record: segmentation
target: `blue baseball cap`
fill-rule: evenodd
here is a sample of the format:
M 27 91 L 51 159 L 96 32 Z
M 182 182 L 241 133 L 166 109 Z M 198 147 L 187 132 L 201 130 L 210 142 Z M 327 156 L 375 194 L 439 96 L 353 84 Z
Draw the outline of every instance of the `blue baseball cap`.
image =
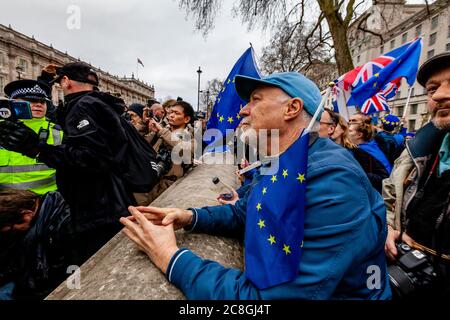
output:
M 236 90 L 241 99 L 247 102 L 249 101 L 252 93 L 256 88 L 262 85 L 278 87 L 288 94 L 291 98 L 299 98 L 303 100 L 305 110 L 312 116 L 314 115 L 322 99 L 320 91 L 316 84 L 298 72 L 286 72 L 282 73 L 275 73 L 260 79 L 246 76 L 238 75 L 235 78 L 235 84 Z

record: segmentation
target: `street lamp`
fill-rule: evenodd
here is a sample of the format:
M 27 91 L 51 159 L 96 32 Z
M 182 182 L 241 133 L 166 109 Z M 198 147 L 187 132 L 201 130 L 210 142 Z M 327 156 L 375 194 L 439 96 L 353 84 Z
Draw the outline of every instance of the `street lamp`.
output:
M 199 112 L 200 95 L 200 78 L 202 71 L 200 67 L 200 65 L 198 71 L 197 69 L 198 77 L 198 97 L 197 112 Z

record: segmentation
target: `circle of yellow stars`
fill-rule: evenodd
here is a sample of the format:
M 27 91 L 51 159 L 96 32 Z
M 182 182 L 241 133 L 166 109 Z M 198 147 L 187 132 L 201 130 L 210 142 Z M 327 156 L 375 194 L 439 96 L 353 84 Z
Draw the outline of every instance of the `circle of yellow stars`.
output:
M 283 244 L 283 248 L 282 251 L 284 252 L 286 256 L 292 254 L 291 248 L 292 247 L 286 244 Z M 296 180 L 300 182 L 299 183 L 303 184 L 306 180 L 306 178 L 305 174 L 298 173 Z M 268 239 L 267 240 L 270 244 L 272 246 L 278 243 L 275 236 L 271 234 L 270 234 Z M 260 230 L 261 230 L 267 227 L 266 225 L 266 221 L 260 218 L 257 224 Z M 282 175 L 285 180 L 289 177 L 289 170 L 287 169 L 283 169 L 282 171 Z M 270 180 L 273 184 L 279 181 L 277 175 L 273 175 Z M 263 209 L 262 207 L 262 203 L 258 202 L 256 206 L 257 213 L 258 212 L 259 212 Z M 268 187 L 263 187 L 261 192 L 263 196 L 267 194 L 269 190 Z M 302 245 L 301 243 L 300 249 L 304 247 L 304 243 L 302 240 Z

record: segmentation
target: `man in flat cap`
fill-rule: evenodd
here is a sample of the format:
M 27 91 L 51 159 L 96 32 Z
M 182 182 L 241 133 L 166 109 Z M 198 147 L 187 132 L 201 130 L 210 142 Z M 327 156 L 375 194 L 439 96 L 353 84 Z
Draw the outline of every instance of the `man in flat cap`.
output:
M 80 265 L 120 230 L 119 218 L 127 214 L 127 207 L 135 203 L 132 191 L 127 188 L 123 179 L 116 171 L 118 154 L 125 154 L 127 138 L 121 123 L 120 115 L 124 112 L 125 106 L 122 99 L 97 91 L 98 77 L 90 65 L 80 62 L 67 64 L 57 69 L 54 81 L 61 87 L 64 93 L 64 107 L 57 111 L 64 130 L 62 145 L 56 146 L 40 143 L 35 135 L 25 127 L 11 124 L 0 126 L 0 144 L 20 153 L 36 159 L 56 169 L 56 179 L 59 190 L 71 208 L 71 219 L 74 236 L 74 258 Z M 25 147 L 22 141 L 28 141 Z
M 389 268 L 392 280 L 394 296 L 419 298 L 450 297 L 450 51 L 427 60 L 418 70 L 417 81 L 427 90 L 428 100 L 427 105 L 432 121 L 419 130 L 414 137 L 406 142 L 406 148 L 396 162 L 390 177 L 383 181 L 383 195 L 387 209 L 388 233 L 385 250 L 388 257 L 396 263 Z M 407 274 L 410 270 L 396 260 L 406 261 L 404 248 L 417 259 L 417 270 L 426 270 L 417 276 L 414 282 Z M 401 246 L 402 242 L 409 247 Z M 397 248 L 403 248 L 401 253 Z
M 42 162 L 33 157 L 29 157 L 20 153 L 8 150 L 4 148 L 0 147 L 0 189 L 10 188 L 24 190 L 30 190 L 40 195 L 57 189 L 56 183 L 55 170 L 49 167 Z M 33 118 L 22 120 L 23 124 L 39 135 L 39 141 L 51 145 L 60 145 L 62 140 L 62 130 L 54 124 L 46 120 L 47 105 L 50 95 L 50 88 L 43 82 L 32 80 L 17 80 L 6 85 L 4 89 L 5 95 L 14 100 L 29 102 Z
M 314 83 L 298 72 L 272 74 L 262 79 L 239 76 L 235 78 L 237 93 L 248 103 L 239 113 L 242 118 L 241 128 L 246 136 L 248 132 L 263 133 L 279 129 L 279 153 L 271 154 L 270 146 L 260 148 L 261 152 L 279 164 L 279 171 L 271 175 L 264 174 L 265 164 L 254 177 L 252 186 L 242 199 L 233 205 L 188 209 L 144 207 L 129 209 L 133 217 L 120 219 L 125 226 L 124 233 L 144 251 L 155 265 L 190 299 L 364 299 L 388 299 L 390 295 L 384 252 L 386 233 L 386 218 L 382 198 L 372 187 L 362 168 L 345 149 L 330 140 L 318 137 L 316 124 L 311 133 L 304 133 L 321 101 L 320 91 Z M 213 261 L 203 259 L 188 249 L 177 247 L 174 229 L 184 228 L 188 231 L 235 237 L 245 240 L 245 271 L 227 268 Z

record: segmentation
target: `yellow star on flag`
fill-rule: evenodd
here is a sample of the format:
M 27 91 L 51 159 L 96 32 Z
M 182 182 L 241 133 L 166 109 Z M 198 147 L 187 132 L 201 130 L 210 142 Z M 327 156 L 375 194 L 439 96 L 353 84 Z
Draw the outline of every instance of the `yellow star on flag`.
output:
M 265 221 L 260 219 L 258 225 L 260 228 L 261 229 L 265 227 Z
M 304 241 L 302 241 L 300 248 L 303 248 L 304 246 Z
M 376 77 L 378 78 L 379 77 L 379 73 L 377 73 L 373 76 Z
M 267 239 L 270 243 L 272 245 L 276 243 L 275 237 L 271 235 L 270 234 L 269 239 Z
M 227 120 L 230 124 L 234 121 L 233 118 L 234 117 L 228 117 L 228 120 Z
M 286 169 L 287 170 L 283 170 L 283 174 L 282 174 L 284 178 L 287 178 L 288 174 L 288 170 Z
M 291 247 L 284 244 L 284 246 L 283 251 L 287 254 L 285 255 L 291 254 L 290 248 Z
M 241 118 L 241 117 L 238 113 L 236 117 L 239 121 Z
M 272 183 L 275 183 L 277 180 L 277 176 L 275 175 L 273 175 L 271 179 Z
M 376 81 L 373 85 L 374 89 L 375 88 L 377 87 L 377 83 Z
M 231 80 L 229 79 L 228 78 L 227 84 L 230 84 Z
M 265 186 L 262 191 L 262 192 L 264 196 L 267 192 L 267 188 Z
M 221 99 L 220 97 L 216 100 L 218 100 L 218 103 L 220 103 Z
M 303 183 L 305 180 L 305 176 L 304 174 L 300 174 L 299 172 L 298 177 L 296 180 L 297 180 L 301 183 Z
M 261 203 L 258 203 L 256 207 L 256 208 L 258 211 L 262 210 L 262 208 Z
M 222 115 L 221 117 L 220 115 L 219 122 L 223 122 L 224 121 L 224 117 Z

